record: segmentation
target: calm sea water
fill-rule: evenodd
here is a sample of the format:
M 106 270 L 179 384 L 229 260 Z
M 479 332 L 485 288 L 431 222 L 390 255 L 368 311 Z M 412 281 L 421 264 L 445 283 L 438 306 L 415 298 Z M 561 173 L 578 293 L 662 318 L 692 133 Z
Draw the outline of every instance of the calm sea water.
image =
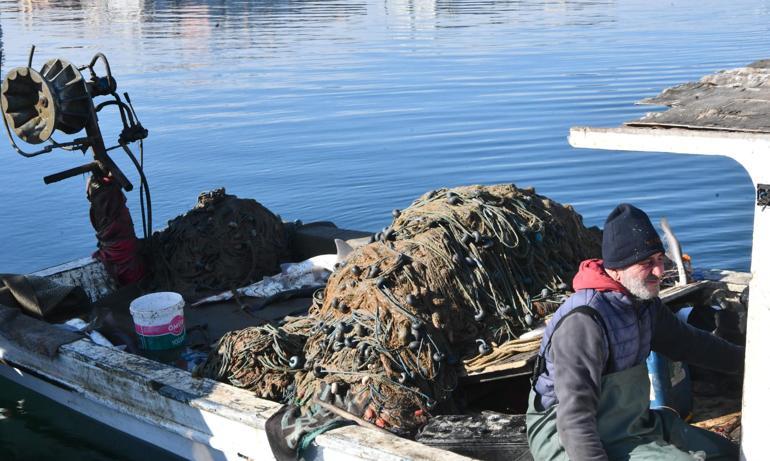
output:
M 437 187 L 512 182 L 576 207 L 589 225 L 600 225 L 616 203 L 627 200 L 647 210 L 655 221 L 666 215 L 697 266 L 748 270 L 754 194 L 747 174 L 733 161 L 722 158 L 574 150 L 566 142 L 569 127 L 576 125 L 615 126 L 655 108 L 635 106 L 634 102 L 668 87 L 722 69 L 740 66 L 770 55 L 770 3 L 758 1 L 429 1 L 425 0 L 221 1 L 0 1 L 2 72 L 27 63 L 30 45 L 37 45 L 34 68 L 57 56 L 85 65 L 96 52 L 106 53 L 121 91 L 128 91 L 144 125 L 151 131 L 145 150 L 146 173 L 150 181 L 156 227 L 192 207 L 199 192 L 224 185 L 230 193 L 256 199 L 286 219 L 333 220 L 342 227 L 375 230 L 389 223 L 391 208 L 403 208 L 421 193 Z M 32 159 L 22 158 L 0 139 L 0 190 L 4 199 L 0 216 L 0 272 L 27 272 L 86 255 L 95 249 L 82 177 L 44 186 L 41 177 L 89 161 L 80 154 L 59 151 Z M 100 117 L 107 142 L 115 141 L 118 131 L 115 114 L 106 109 Z M 9 423 L 22 417 L 10 413 L 0 424 L 0 447 L 12 443 L 5 435 Z M 137 185 L 138 180 L 124 155 L 114 157 Z M 46 438 L 77 445 L 66 431 Z M 138 193 L 127 196 L 138 223 Z M 83 453 L 92 453 L 90 444 L 82 442 Z
M 172 454 L 115 431 L 110 428 L 30 391 L 9 381 L 0 379 L 0 458 L 4 461 L 36 461 L 47 460 L 112 461 L 155 460 L 176 461 L 181 459 Z

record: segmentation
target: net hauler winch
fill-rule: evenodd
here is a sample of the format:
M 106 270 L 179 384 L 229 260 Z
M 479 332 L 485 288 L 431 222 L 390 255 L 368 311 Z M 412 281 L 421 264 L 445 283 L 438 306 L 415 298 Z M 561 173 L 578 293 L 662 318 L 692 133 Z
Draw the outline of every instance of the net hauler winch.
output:
M 124 147 L 129 143 L 146 138 L 148 133 L 138 121 L 126 92 L 124 96 L 128 104 L 124 103 L 116 92 L 117 84 L 111 73 L 108 61 L 102 53 L 96 54 L 88 65 L 78 67 L 63 59 L 58 58 L 47 61 L 38 72 L 32 68 L 33 46 L 28 66 L 13 68 L 6 76 L 2 83 L 1 95 L 3 119 L 13 146 L 20 155 L 30 157 L 50 152 L 55 148 L 85 151 L 90 148 L 95 159 L 91 163 L 45 177 L 44 182 L 48 184 L 87 172 L 101 171 L 105 175 L 111 175 L 128 192 L 134 187 L 107 154 L 108 150 L 105 146 L 96 115 L 104 106 L 115 105 L 119 108 L 123 129 L 118 140 L 118 146 Z M 75 134 L 85 129 L 86 137 L 62 143 L 53 140 L 52 135 L 57 131 L 67 134 Z M 26 143 L 35 145 L 49 142 L 44 148 L 35 152 L 24 152 L 17 145 L 12 133 Z M 98 76 L 94 68 L 98 61 L 103 62 L 106 76 Z M 95 106 L 94 98 L 105 96 L 112 98 Z M 88 69 L 91 78 L 86 80 L 80 72 Z
M 44 177 L 44 183 L 49 184 L 90 172 L 88 197 L 91 202 L 91 219 L 99 240 L 99 251 L 93 255 L 103 262 L 119 284 L 134 282 L 143 276 L 144 270 L 137 256 L 139 252 L 130 215 L 125 205 L 125 197 L 121 190 L 132 191 L 133 185 L 107 153 L 119 147 L 126 153 L 137 169 L 141 181 L 140 198 L 145 241 L 151 233 L 152 223 L 150 192 L 143 170 L 143 141 L 149 133 L 139 122 L 127 93 L 120 97 L 106 56 L 100 52 L 93 56 L 89 64 L 77 67 L 67 60 L 59 58 L 48 60 L 39 71 L 32 68 L 35 46 L 31 48 L 27 67 L 13 68 L 3 79 L 0 94 L 3 122 L 14 149 L 22 156 L 32 157 L 51 152 L 57 148 L 73 151 L 92 152 L 94 161 Z M 96 115 L 107 106 L 116 106 L 122 125 L 122 129 L 114 146 L 106 148 Z M 76 135 L 84 130 L 86 134 L 61 143 L 53 139 L 54 134 Z M 43 148 L 32 152 L 21 150 L 16 139 L 30 145 L 44 144 Z M 138 160 L 127 145 L 138 141 L 141 149 Z M 98 75 L 95 68 L 98 63 L 102 64 L 105 75 Z M 103 98 L 102 102 L 95 103 L 96 98 Z M 86 70 L 89 78 L 83 77 Z

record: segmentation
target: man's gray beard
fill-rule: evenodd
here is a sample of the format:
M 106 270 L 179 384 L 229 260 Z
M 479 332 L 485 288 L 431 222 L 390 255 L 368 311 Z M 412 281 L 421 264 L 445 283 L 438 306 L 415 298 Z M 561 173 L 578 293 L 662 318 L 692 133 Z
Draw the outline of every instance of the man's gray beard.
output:
M 649 300 L 657 297 L 659 293 L 659 289 L 655 288 L 653 289 L 647 286 L 643 278 L 642 279 L 631 277 L 623 273 L 620 281 L 623 286 L 634 296 L 642 300 Z

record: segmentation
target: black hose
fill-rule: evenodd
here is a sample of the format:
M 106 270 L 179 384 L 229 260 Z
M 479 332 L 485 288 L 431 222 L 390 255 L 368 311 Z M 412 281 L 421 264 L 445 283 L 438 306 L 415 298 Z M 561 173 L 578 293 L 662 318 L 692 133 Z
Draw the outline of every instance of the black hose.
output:
M 120 145 L 134 164 L 140 177 L 141 188 L 143 188 L 144 194 L 146 197 L 147 202 L 146 221 L 145 220 L 145 214 L 142 210 L 143 228 L 145 241 L 147 241 L 151 246 L 152 214 L 151 199 L 149 186 L 142 167 L 130 149 L 124 144 Z
M 132 115 L 129 107 L 118 98 L 116 94 L 113 94 L 116 99 L 112 100 L 105 101 L 99 104 L 95 108 L 95 112 L 99 112 L 102 108 L 108 105 L 116 105 L 118 106 L 123 126 L 126 127 L 134 125 L 134 119 Z M 128 120 L 126 119 L 126 115 L 128 115 Z

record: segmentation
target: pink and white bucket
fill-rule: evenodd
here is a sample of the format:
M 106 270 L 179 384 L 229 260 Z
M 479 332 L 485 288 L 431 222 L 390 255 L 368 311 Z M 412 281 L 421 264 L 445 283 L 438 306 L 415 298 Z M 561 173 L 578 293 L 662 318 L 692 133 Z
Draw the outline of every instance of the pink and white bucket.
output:
M 147 350 L 160 350 L 173 349 L 182 345 L 185 339 L 184 306 L 184 300 L 180 294 L 173 292 L 158 292 L 142 296 L 132 301 L 129 308 L 131 314 L 134 321 L 135 330 L 139 338 L 141 348 Z

